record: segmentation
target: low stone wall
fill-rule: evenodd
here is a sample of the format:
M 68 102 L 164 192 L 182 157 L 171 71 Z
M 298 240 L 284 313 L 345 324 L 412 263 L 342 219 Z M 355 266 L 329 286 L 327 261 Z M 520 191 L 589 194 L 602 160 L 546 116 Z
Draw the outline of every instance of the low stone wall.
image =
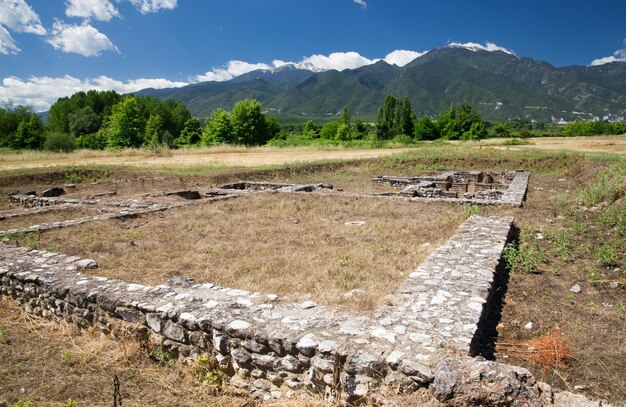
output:
M 389 303 L 368 316 L 354 316 L 329 309 L 310 301 L 298 304 L 284 302 L 275 296 L 205 284 L 182 287 L 163 285 L 152 287 L 84 275 L 77 268 L 94 264 L 58 254 L 0 245 L 0 263 L 1 293 L 15 298 L 24 304 L 27 311 L 45 317 L 58 316 L 83 327 L 94 325 L 107 334 L 115 321 L 120 321 L 139 338 L 164 347 L 183 357 L 193 357 L 206 352 L 213 354 L 230 377 L 232 384 L 275 397 L 283 397 L 304 389 L 347 400 L 373 394 L 384 394 L 385 389 L 412 389 L 427 385 L 434 379 L 433 370 L 437 362 L 451 354 L 468 353 L 489 296 L 497 264 L 508 237 L 513 219 L 473 217 L 466 221 L 452 238 L 432 254 L 389 299 Z
M 409 196 L 412 201 L 429 202 L 445 202 L 478 205 L 508 205 L 516 207 L 524 207 L 530 174 L 525 172 L 497 173 L 488 174 L 489 178 L 493 180 L 493 184 L 472 184 L 475 191 L 472 197 L 466 198 L 462 195 L 468 190 L 467 179 L 469 175 L 477 177 L 473 172 L 445 172 L 436 176 L 404 177 L 393 177 L 383 176 L 374 178 L 372 182 L 380 184 L 388 184 L 397 188 L 410 188 L 403 194 Z M 411 190 L 411 186 L 417 186 L 423 182 L 435 184 L 437 188 L 421 188 L 421 194 Z M 451 181 L 455 176 L 464 181 L 456 184 Z M 444 196 L 450 193 L 454 196 Z M 417 193 L 418 196 L 410 197 Z M 388 192 L 383 195 L 390 195 Z
M 106 213 L 74 219 L 49 223 L 43 223 L 34 225 L 24 228 L 15 228 L 4 231 L 0 229 L 0 237 L 21 233 L 33 233 L 79 225 L 90 222 L 114 219 L 131 217 L 178 208 L 194 204 L 232 199 L 240 195 L 223 195 L 190 202 L 172 203 L 151 203 L 134 200 L 115 202 L 107 202 L 103 203 L 90 201 L 79 201 L 72 203 L 68 203 L 66 199 L 50 198 L 43 198 L 23 196 L 12 196 L 13 202 L 17 202 L 29 207 L 30 212 L 20 211 L 18 216 L 23 216 L 41 213 L 47 209 L 56 208 L 67 208 L 72 205 L 95 205 L 114 206 L 116 210 Z M 45 204 L 33 204 L 33 206 L 28 206 L 34 202 L 45 202 Z M 7 217 L 12 217 L 10 213 Z M 23 198 L 27 200 L 22 201 Z

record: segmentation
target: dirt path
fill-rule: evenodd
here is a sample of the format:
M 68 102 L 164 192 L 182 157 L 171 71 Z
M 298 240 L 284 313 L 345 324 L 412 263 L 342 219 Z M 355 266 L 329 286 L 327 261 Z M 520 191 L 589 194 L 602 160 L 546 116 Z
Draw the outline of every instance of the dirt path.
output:
M 97 152 L 80 152 L 73 154 L 30 153 L 0 156 L 0 169 L 40 168 L 67 165 L 120 165 L 153 168 L 172 167 L 181 168 L 195 166 L 235 167 L 253 167 L 325 160 L 341 160 L 379 157 L 409 151 L 411 148 L 387 149 L 357 149 L 328 150 L 305 148 L 288 148 L 280 149 L 264 147 L 257 148 L 233 148 L 224 150 L 216 149 L 182 150 L 174 151 L 165 155 L 152 154 L 148 151 L 138 150 L 126 151 L 119 153 Z

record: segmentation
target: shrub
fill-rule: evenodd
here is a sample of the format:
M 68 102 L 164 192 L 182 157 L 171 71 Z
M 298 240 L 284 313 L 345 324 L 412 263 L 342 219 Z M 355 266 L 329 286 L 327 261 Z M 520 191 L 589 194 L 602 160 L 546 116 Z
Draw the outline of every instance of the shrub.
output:
M 52 132 L 47 134 L 44 144 L 44 149 L 49 151 L 58 152 L 70 152 L 76 149 L 76 138 L 68 134 L 63 133 L 59 132 Z
M 76 140 L 76 147 L 78 148 L 85 149 L 102 150 L 106 148 L 107 143 L 107 139 L 103 132 L 96 132 L 96 133 L 81 135 Z

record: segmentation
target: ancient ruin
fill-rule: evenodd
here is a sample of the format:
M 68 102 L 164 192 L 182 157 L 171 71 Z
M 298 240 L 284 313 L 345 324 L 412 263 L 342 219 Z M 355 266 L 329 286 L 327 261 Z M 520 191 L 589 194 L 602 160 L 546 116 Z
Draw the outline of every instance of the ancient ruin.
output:
M 381 402 L 399 392 L 410 392 L 422 387 L 430 387 L 439 401 L 466 400 L 470 392 L 474 398 L 489 397 L 503 404 L 515 402 L 521 405 L 567 405 L 566 401 L 579 396 L 554 392 L 545 383 L 536 383 L 527 370 L 485 361 L 480 356 L 489 356 L 493 350 L 493 337 L 499 304 L 506 280 L 501 258 L 503 250 L 514 234 L 513 218 L 472 216 L 464 222 L 454 235 L 413 271 L 384 304 L 369 315 L 354 316 L 308 301 L 294 304 L 272 294 L 217 286 L 209 282 L 185 282 L 148 286 L 83 274 L 81 270 L 98 267 L 95 260 L 0 244 L 0 294 L 19 300 L 27 312 L 46 318 L 61 318 L 82 328 L 94 326 L 106 334 L 121 329 L 154 346 L 162 346 L 179 358 L 194 358 L 207 353 L 216 358 L 232 385 L 245 388 L 265 398 L 286 398 L 304 390 L 324 395 L 327 400 L 351 403 L 365 397 Z M 325 184 L 299 185 L 244 181 L 204 191 L 165 192 L 161 196 L 179 201 L 113 200 L 114 194 L 86 200 L 30 195 L 11 196 L 11 203 L 25 207 L 2 215 L 4 219 L 76 206 L 102 207 L 102 214 L 83 218 L 2 231 L 0 236 L 44 231 L 51 228 L 69 227 L 86 222 L 141 215 L 225 199 L 234 199 L 244 194 L 270 190 L 280 193 L 325 193 L 333 188 Z M 487 173 L 473 172 L 449 172 L 412 177 L 378 177 L 373 181 L 403 189 L 397 196 L 416 202 L 426 199 L 436 199 L 458 203 L 524 205 L 529 173 Z M 494 376 L 470 373 L 479 371 Z

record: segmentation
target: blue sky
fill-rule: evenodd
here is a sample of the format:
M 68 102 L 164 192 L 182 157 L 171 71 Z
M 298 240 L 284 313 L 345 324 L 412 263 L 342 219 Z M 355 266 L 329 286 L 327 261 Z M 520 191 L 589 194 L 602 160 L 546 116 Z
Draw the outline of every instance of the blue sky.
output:
M 452 43 L 477 43 L 489 48 L 502 47 L 519 55 L 547 61 L 555 66 L 585 65 L 626 59 L 626 0 L 522 0 L 449 0 L 427 1 L 405 0 L 44 0 L 0 0 L 0 99 L 33 105 L 39 110 L 44 110 L 59 97 L 89 88 L 108 89 L 129 92 L 145 87 L 171 87 L 206 80 L 225 80 L 254 68 L 279 66 L 287 62 L 308 62 L 322 69 L 344 69 L 357 67 L 381 59 L 400 65 L 428 50 Z

